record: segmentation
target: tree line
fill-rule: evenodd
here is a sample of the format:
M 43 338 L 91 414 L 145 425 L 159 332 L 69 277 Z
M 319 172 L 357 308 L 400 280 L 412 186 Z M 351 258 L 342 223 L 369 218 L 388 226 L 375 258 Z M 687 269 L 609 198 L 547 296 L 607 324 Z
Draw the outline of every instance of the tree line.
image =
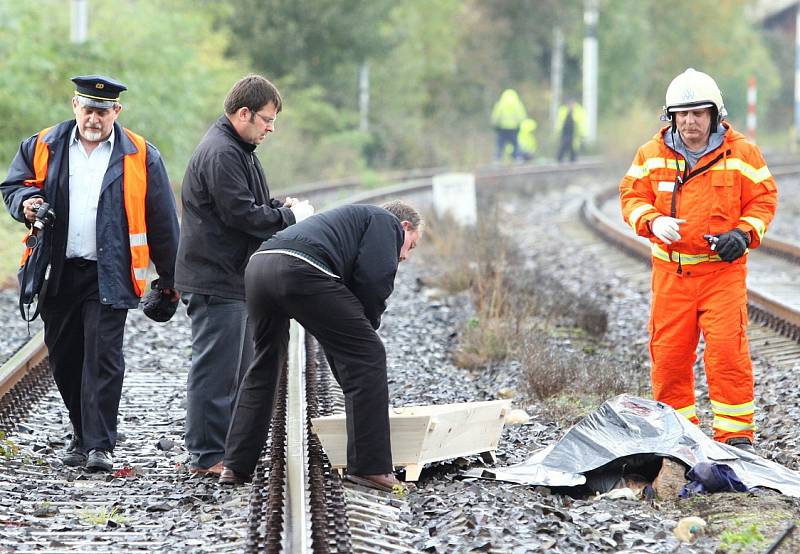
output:
M 224 95 L 235 80 L 251 71 L 263 74 L 278 86 L 286 100 L 275 133 L 260 151 L 273 187 L 391 168 L 447 165 L 466 168 L 490 160 L 492 153 L 491 107 L 503 89 L 514 87 L 539 125 L 541 155 L 552 155 L 550 112 L 551 88 L 550 64 L 556 27 L 565 36 L 563 94 L 580 99 L 583 16 L 583 0 L 238 0 L 230 3 L 217 0 L 119 0 L 103 3 L 90 0 L 88 41 L 82 44 L 69 43 L 70 9 L 65 0 L 0 0 L 0 118 L 3 122 L 0 153 L 8 165 L 21 139 L 70 116 L 71 75 L 91 73 L 108 74 L 128 84 L 119 121 L 144 135 L 162 151 L 173 182 L 179 182 L 191 152 L 210 123 L 221 114 Z M 747 78 L 758 78 L 760 120 L 784 132 L 792 107 L 786 96 L 786 40 L 781 34 L 765 32 L 749 14 L 752 2 L 699 0 L 599 0 L 599 145 L 612 142 L 627 155 L 659 126 L 658 113 L 670 78 L 691 65 L 716 77 L 735 126 L 745 126 Z M 358 74 L 366 66 L 370 77 L 368 128 L 360 126 Z

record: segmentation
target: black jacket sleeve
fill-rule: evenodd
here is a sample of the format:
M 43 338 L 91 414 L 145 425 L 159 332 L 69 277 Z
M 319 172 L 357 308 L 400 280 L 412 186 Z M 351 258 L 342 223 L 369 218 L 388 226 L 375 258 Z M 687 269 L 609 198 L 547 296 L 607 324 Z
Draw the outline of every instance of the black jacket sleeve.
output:
M 208 186 L 209 192 L 218 208 L 218 214 L 224 224 L 260 239 L 265 240 L 281 229 L 295 223 L 294 213 L 288 208 L 274 208 L 269 201 L 264 205 L 257 203 L 253 193 L 248 186 L 248 176 L 240 158 L 229 150 L 222 150 L 214 155 L 214 160 L 209 170 Z
M 157 149 L 148 143 L 147 148 L 147 181 L 146 212 L 147 238 L 151 259 L 157 271 L 159 278 L 159 285 L 163 288 L 172 288 L 174 284 L 175 261 L 177 252 L 179 236 L 179 227 L 175 199 L 163 161 Z
M 23 211 L 22 204 L 26 199 L 38 196 L 44 198 L 44 191 L 34 186 L 28 186 L 24 184 L 25 180 L 34 179 L 33 160 L 35 145 L 38 135 L 34 135 L 21 143 L 20 147 L 10 167 L 5 181 L 0 184 L 0 189 L 10 215 L 16 220 L 27 224 Z
M 349 288 L 364 306 L 365 314 L 374 329 L 379 329 L 382 315 L 386 308 L 386 301 L 393 291 L 395 277 L 399 262 L 399 254 L 403 241 L 403 231 L 397 218 L 388 213 L 386 214 L 376 214 L 371 217 L 361 239 L 352 274 L 352 282 Z

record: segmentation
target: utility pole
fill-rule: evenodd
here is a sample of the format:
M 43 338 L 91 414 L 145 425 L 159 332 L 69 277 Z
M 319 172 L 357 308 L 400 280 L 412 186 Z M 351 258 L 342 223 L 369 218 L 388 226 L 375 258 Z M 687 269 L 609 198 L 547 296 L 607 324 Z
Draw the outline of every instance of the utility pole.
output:
M 367 61 L 361 64 L 359 71 L 359 95 L 358 99 L 359 109 L 359 131 L 367 133 L 369 129 L 368 114 L 369 116 L 369 67 Z
M 71 17 L 70 40 L 73 44 L 82 44 L 87 40 L 88 32 L 88 0 L 71 0 Z
M 587 142 L 595 143 L 597 131 L 597 102 L 598 58 L 597 24 L 598 18 L 598 0 L 584 0 L 584 16 L 585 34 L 583 42 L 583 105 L 585 109 L 587 118 Z
M 560 26 L 556 26 L 554 30 L 553 44 L 553 48 L 551 56 L 551 94 L 550 119 L 553 130 L 557 132 L 557 113 L 562 101 L 563 65 L 563 59 L 564 39 L 562 30 Z
M 794 143 L 791 148 L 795 149 L 800 138 L 800 6 L 796 6 L 795 33 L 795 75 L 794 98 Z

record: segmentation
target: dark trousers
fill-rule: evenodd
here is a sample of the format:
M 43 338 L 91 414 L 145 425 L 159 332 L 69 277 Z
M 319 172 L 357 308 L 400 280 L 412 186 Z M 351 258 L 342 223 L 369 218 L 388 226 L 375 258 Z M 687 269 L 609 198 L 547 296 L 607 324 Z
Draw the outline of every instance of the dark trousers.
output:
M 497 138 L 496 145 L 496 160 L 501 161 L 504 159 L 507 145 L 512 145 L 512 152 L 511 156 L 515 160 L 519 158 L 518 136 L 518 129 L 502 129 L 498 128 L 496 131 Z
M 249 318 L 253 324 L 255 343 L 255 357 L 241 384 L 226 442 L 224 465 L 239 473 L 252 474 L 267 437 L 269 421 L 273 412 L 278 384 L 287 359 L 290 318 L 294 318 L 315 337 L 325 351 L 335 377 L 344 392 L 347 423 L 347 450 L 348 472 L 361 475 L 389 473 L 392 469 L 388 410 L 389 406 L 385 348 L 367 319 L 360 301 L 341 283 L 329 277 L 305 262 L 284 254 L 258 254 L 252 259 L 246 270 L 245 283 Z
M 95 449 L 114 450 L 117 436 L 117 418 L 125 368 L 122 349 L 127 309 L 114 309 L 99 302 L 96 263 L 83 260 L 67 260 L 62 273 L 58 295 L 47 299 L 41 311 L 45 332 L 45 342 L 49 351 L 49 363 L 56 383 L 69 414 L 75 435 L 81 438 L 83 446 L 88 450 Z
M 192 361 L 187 380 L 187 402 L 185 432 L 185 445 L 190 454 L 188 465 L 195 468 L 208 468 L 221 461 L 224 454 L 224 445 L 239 381 L 252 361 L 253 340 L 248 330 L 245 301 L 194 293 L 184 293 L 183 298 L 191 321 L 192 335 Z
M 561 138 L 560 145 L 557 157 L 558 162 L 563 162 L 567 157 L 572 162 L 576 161 L 576 153 L 573 140 L 570 136 L 567 138 Z

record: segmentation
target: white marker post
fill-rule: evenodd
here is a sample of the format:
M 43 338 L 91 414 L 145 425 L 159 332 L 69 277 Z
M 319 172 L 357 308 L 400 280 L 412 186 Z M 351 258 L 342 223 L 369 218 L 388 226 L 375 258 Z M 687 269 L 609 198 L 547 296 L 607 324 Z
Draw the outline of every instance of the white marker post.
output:
M 747 125 L 747 135 L 751 142 L 755 143 L 756 139 L 757 118 L 756 114 L 757 94 L 756 78 L 751 77 L 748 82 L 747 97 L 748 106 L 746 123 Z
M 475 176 L 470 173 L 449 173 L 433 176 L 433 204 L 436 215 L 441 218 L 449 214 L 460 226 L 474 226 L 477 222 L 477 208 L 475 186 Z

